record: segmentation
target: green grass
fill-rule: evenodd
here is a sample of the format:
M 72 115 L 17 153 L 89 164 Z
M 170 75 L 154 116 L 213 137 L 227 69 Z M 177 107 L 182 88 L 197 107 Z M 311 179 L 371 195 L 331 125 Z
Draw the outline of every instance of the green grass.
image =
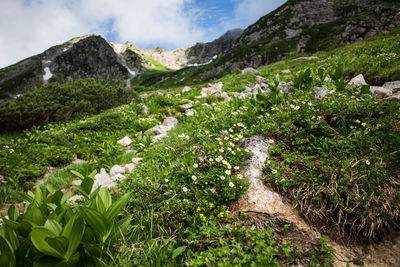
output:
M 145 58 L 151 63 L 147 65 L 148 68 L 154 71 L 163 71 L 161 72 L 169 71 L 170 69 L 163 65 L 152 57 L 150 56 L 146 56 Z

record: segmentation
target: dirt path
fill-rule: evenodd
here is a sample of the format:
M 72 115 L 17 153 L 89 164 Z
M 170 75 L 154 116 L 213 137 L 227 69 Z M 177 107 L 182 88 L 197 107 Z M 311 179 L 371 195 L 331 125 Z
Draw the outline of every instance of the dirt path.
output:
M 249 183 L 248 191 L 235 203 L 231 207 L 233 214 L 236 215 L 243 211 L 257 212 L 267 214 L 281 218 L 293 225 L 302 232 L 311 240 L 318 240 L 321 236 L 320 232 L 306 223 L 293 206 L 283 199 L 281 195 L 275 192 L 264 184 L 263 179 L 263 168 L 266 160 L 269 156 L 268 150 L 269 146 L 268 139 L 261 135 L 256 135 L 243 141 L 244 146 L 252 152 L 252 155 L 243 171 L 243 173 Z M 387 238 L 378 244 L 374 244 L 363 246 L 348 246 L 340 245 L 334 242 L 327 242 L 336 250 L 334 266 L 345 266 L 354 259 L 361 258 L 364 262 L 365 266 L 400 266 L 400 233 Z

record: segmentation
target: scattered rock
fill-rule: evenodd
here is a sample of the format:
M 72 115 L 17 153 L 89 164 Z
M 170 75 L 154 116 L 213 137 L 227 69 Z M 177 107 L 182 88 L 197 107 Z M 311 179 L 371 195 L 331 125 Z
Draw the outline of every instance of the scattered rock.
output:
M 386 98 L 392 96 L 392 90 L 382 87 L 372 86 L 370 88 L 370 92 L 375 96 L 382 98 Z
M 322 87 L 314 87 L 313 86 L 312 91 L 316 93 L 315 96 L 316 101 L 317 99 L 325 97 L 327 94 L 331 94 L 332 92 L 332 91 L 326 88 Z
M 236 97 L 240 99 L 244 99 L 246 96 L 246 94 L 244 93 L 234 92 L 232 93 L 234 97 Z
M 85 198 L 81 195 L 74 195 L 68 199 L 70 200 L 68 201 L 75 202 L 79 200 L 83 200 Z
M 225 92 L 219 91 L 221 92 L 218 92 L 214 95 L 218 96 L 223 97 L 225 101 L 232 101 L 232 97 L 231 97 Z
M 293 60 L 297 61 L 305 61 L 318 59 L 318 57 L 312 56 L 308 57 L 300 57 Z
M 390 101 L 395 101 L 400 102 L 400 94 L 395 94 L 395 95 L 385 98 L 385 100 Z
M 143 159 L 141 158 L 132 158 L 132 163 L 136 165 Z
M 256 80 L 256 84 L 259 84 L 260 85 L 264 83 L 268 83 L 268 82 L 263 76 L 259 76 L 259 75 L 255 78 L 258 78 Z
M 187 86 L 185 86 L 182 91 L 182 93 L 189 92 L 191 89 L 191 87 Z
M 206 103 L 203 103 L 202 106 L 206 107 L 210 107 L 210 105 Z
M 164 96 L 164 93 L 160 92 L 157 92 L 158 95 L 163 96 Z
M 193 103 L 188 103 L 186 104 L 180 105 L 180 107 L 184 112 L 192 108 L 193 107 Z
M 74 157 L 74 160 L 70 163 L 75 164 L 79 164 L 84 163 L 87 161 L 78 158 L 76 154 Z
M 207 97 L 207 96 L 215 94 L 222 91 L 223 83 L 221 82 L 219 82 L 215 84 L 209 84 L 209 86 L 201 89 L 201 98 Z
M 400 89 L 400 81 L 393 81 L 391 82 L 387 82 L 381 87 L 383 87 L 390 90 L 394 93 L 398 92 Z
M 142 113 L 144 114 L 148 114 L 149 112 L 149 108 L 145 105 L 143 105 L 142 108 Z
M 126 164 L 124 167 L 125 169 L 125 173 L 128 174 L 132 173 L 133 172 L 136 165 L 132 163 L 128 163 L 130 164 Z
M 242 70 L 242 75 L 253 74 L 257 74 L 260 72 L 256 70 L 253 68 L 249 67 Z
M 333 81 L 331 78 L 327 77 L 325 77 L 324 83 L 327 84 L 327 85 L 332 83 Z
M 252 89 L 251 93 L 254 94 L 258 94 L 258 91 L 261 90 L 262 90 L 262 89 L 261 85 L 257 84 L 252 88 Z
M 174 95 L 177 97 L 181 96 L 181 94 L 179 93 Z
M 172 95 L 168 93 L 167 92 L 166 97 L 171 98 L 172 96 Z
M 188 109 L 187 111 L 186 109 L 185 115 L 188 116 L 192 116 L 196 114 L 198 112 L 196 110 L 192 109 Z
M 125 146 L 129 146 L 132 142 L 132 140 L 127 136 L 124 137 L 124 138 L 116 142 L 119 144 Z
M 291 81 L 287 83 L 285 82 L 280 82 L 278 86 L 278 88 L 280 88 L 281 89 L 283 93 L 289 93 L 290 90 L 294 90 L 295 88 L 292 86 L 294 85 L 293 81 Z
M 252 93 L 253 90 L 251 90 L 253 89 L 247 86 L 245 86 L 244 91 L 244 93 L 248 94 Z
M 146 131 L 145 133 L 155 132 L 157 135 L 153 137 L 153 143 L 158 141 L 167 136 L 167 132 L 173 128 L 178 124 L 178 120 L 176 118 L 172 117 L 168 117 L 163 121 L 162 125 L 158 125 Z
M 287 69 L 280 71 L 285 74 L 290 74 L 291 72 L 291 70 Z
M 94 184 L 93 182 L 92 192 L 96 189 L 101 186 L 109 185 L 112 181 L 111 176 L 106 172 L 104 168 L 102 168 L 99 174 L 96 174 L 94 178 Z
M 125 168 L 118 165 L 114 165 L 110 170 L 110 175 L 112 176 L 116 176 L 114 175 L 125 173 Z
M 365 85 L 368 85 L 365 80 L 363 75 L 361 74 L 359 74 L 359 75 L 350 80 L 349 85 L 354 85 L 358 87 L 361 87 Z
M 2 175 L 0 175 L 0 185 L 4 183 L 4 176 Z
M 144 99 L 147 98 L 148 98 L 149 95 L 146 93 L 144 95 L 143 93 L 140 97 Z
M 82 181 L 83 180 L 74 180 L 73 182 L 72 180 L 72 185 L 78 186 L 81 185 Z

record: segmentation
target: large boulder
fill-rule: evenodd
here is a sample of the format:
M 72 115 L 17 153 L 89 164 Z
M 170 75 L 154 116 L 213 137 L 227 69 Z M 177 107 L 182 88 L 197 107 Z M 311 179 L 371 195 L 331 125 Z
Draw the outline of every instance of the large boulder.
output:
M 256 70 L 253 68 L 249 67 L 242 70 L 242 75 L 253 74 L 257 74 L 260 72 Z
M 384 99 L 385 100 L 389 101 L 393 101 L 400 102 L 400 94 L 397 94 L 393 95 Z
M 382 87 L 383 87 L 392 91 L 392 93 L 395 93 L 399 91 L 400 89 L 400 81 L 394 81 L 390 82 L 386 82 Z
M 110 170 L 110 175 L 113 176 L 118 175 L 116 174 L 121 174 L 125 173 L 125 168 L 121 166 L 117 165 L 114 165 Z
M 368 85 L 366 81 L 365 80 L 364 76 L 361 74 L 359 74 L 359 75 L 350 80 L 349 85 L 354 85 L 358 87 L 361 87 L 365 85 Z

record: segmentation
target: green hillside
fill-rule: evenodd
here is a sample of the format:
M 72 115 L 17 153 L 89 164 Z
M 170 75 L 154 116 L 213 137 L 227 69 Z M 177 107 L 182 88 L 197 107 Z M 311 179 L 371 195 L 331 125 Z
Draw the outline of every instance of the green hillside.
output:
M 0 174 L 4 176 L 0 191 L 0 203 L 16 203 L 27 200 L 23 214 L 19 214 L 15 206 L 8 207 L 8 217 L 0 227 L 0 258 L 1 266 L 185 266 L 285 266 L 294 265 L 331 266 L 336 260 L 331 240 L 367 245 L 378 241 L 393 230 L 397 231 L 400 219 L 400 192 L 399 188 L 400 102 L 383 100 L 372 96 L 367 87 L 358 88 L 347 85 L 346 76 L 362 73 L 370 83 L 379 83 L 400 78 L 400 35 L 399 29 L 328 52 L 318 52 L 312 61 L 292 60 L 300 55 L 294 54 L 283 61 L 259 68 L 260 75 L 269 81 L 269 95 L 259 94 L 241 99 L 235 97 L 229 102 L 216 95 L 200 98 L 202 83 L 209 79 L 196 76 L 201 68 L 189 68 L 165 74 L 149 76 L 142 84 L 163 88 L 155 93 L 152 88 L 138 87 L 143 93 L 132 102 L 92 115 L 86 113 L 71 121 L 50 123 L 19 132 L 7 133 L 0 136 Z M 311 236 L 297 225 L 286 220 L 284 216 L 234 208 L 238 199 L 248 191 L 249 183 L 244 170 L 252 155 L 247 147 L 249 137 L 263 135 L 269 143 L 269 157 L 262 165 L 262 183 L 284 196 L 308 223 L 321 229 L 322 238 Z M 131 174 L 127 174 L 125 180 L 117 182 L 117 189 L 99 189 L 91 192 L 94 176 L 103 167 L 108 173 L 114 165 L 132 163 L 132 158 L 143 158 Z M 229 94 L 243 91 L 246 86 L 253 87 L 257 77 L 253 74 L 245 75 L 238 72 L 217 78 L 224 83 L 223 90 Z M 146 131 L 171 116 L 179 119 L 179 124 L 158 142 L 152 142 L 153 134 Z M 319 98 L 311 89 L 316 86 L 324 87 L 332 92 Z M 278 84 L 293 81 L 293 89 L 285 95 Z M 183 105 L 191 102 L 196 113 L 192 116 L 185 115 Z M 129 149 L 116 143 L 125 135 L 132 139 Z M 352 256 L 348 263 L 360 265 L 367 259 Z M 66 201 L 73 194 L 83 196 L 79 202 Z M 192 85 L 192 90 L 181 93 L 182 87 L 173 86 Z M 71 181 L 81 179 L 82 184 L 71 189 Z M 162 76 L 165 81 L 155 84 L 150 80 Z M 43 179 L 49 167 L 56 168 Z M 72 164 L 74 157 L 83 160 Z M 112 95 L 109 102 L 119 99 Z M 330 78 L 332 83 L 326 83 L 324 78 Z

